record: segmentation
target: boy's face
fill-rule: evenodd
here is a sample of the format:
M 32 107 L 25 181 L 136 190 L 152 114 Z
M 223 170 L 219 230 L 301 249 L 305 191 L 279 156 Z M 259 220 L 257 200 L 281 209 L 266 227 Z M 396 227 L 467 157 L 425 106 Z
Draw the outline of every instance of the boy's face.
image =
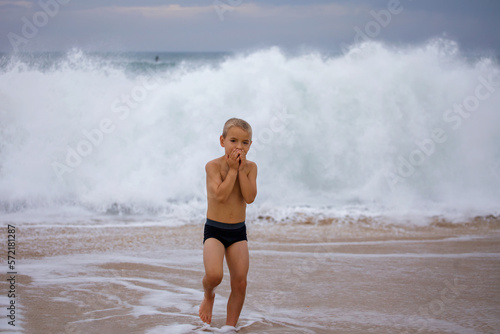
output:
M 230 154 L 234 149 L 240 150 L 245 152 L 246 155 L 250 147 L 252 142 L 249 133 L 238 126 L 234 126 L 229 129 L 225 138 L 221 135 L 220 140 L 221 146 L 225 148 L 226 156 Z

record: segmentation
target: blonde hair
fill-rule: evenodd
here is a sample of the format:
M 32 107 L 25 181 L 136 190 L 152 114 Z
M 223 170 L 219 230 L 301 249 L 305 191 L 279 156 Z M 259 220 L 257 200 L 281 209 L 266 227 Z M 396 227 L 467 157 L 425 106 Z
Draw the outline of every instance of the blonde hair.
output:
M 250 135 L 250 138 L 252 138 L 252 129 L 249 123 L 241 119 L 236 118 L 232 118 L 230 119 L 225 122 L 223 130 L 222 135 L 225 138 L 227 135 L 227 133 L 231 127 L 235 126 L 239 127 L 245 131 Z

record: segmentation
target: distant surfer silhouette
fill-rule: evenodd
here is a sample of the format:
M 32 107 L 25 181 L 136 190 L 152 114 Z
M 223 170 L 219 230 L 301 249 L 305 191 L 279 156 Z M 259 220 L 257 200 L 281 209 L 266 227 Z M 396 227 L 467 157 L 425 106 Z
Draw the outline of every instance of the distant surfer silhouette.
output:
M 155 59 L 156 62 L 160 61 L 159 60 L 159 56 L 156 56 Z

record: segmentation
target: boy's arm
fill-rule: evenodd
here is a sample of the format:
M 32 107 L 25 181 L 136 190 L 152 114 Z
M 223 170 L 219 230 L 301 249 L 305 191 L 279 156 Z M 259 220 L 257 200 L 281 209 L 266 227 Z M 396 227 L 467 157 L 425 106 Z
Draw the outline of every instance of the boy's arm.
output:
M 252 162 L 246 161 L 246 168 L 240 169 L 238 176 L 241 192 L 244 199 L 247 204 L 251 204 L 254 201 L 257 194 L 257 187 L 256 183 L 257 171 L 257 165 Z
M 222 180 L 218 164 L 215 162 L 211 162 L 207 163 L 206 167 L 207 181 L 207 188 L 208 196 L 215 198 L 219 202 L 223 203 L 227 201 L 234 187 L 238 172 L 238 165 L 235 157 L 231 156 L 226 158 L 226 162 L 227 161 L 230 168 L 224 180 Z

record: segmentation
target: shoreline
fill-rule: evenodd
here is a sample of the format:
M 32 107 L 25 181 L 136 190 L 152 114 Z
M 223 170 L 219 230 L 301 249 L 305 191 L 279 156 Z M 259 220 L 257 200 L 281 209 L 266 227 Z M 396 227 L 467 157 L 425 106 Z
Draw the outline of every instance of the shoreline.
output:
M 427 227 L 368 229 L 360 224 L 359 228 L 322 224 L 249 224 L 248 234 L 251 259 L 247 297 L 239 323 L 239 333 L 353 333 L 365 332 L 394 333 L 441 332 L 488 333 L 500 328 L 500 269 L 500 233 L 495 224 L 482 228 L 452 227 Z M 200 333 L 213 332 L 224 325 L 225 307 L 229 292 L 227 266 L 223 282 L 217 291 L 212 328 L 204 327 L 198 317 L 198 307 L 202 297 L 201 279 L 203 275 L 202 252 L 202 226 L 105 228 L 100 229 L 23 227 L 18 226 L 19 273 L 18 278 L 19 308 L 17 321 L 27 333 Z M 5 322 L 0 329 L 8 329 Z

